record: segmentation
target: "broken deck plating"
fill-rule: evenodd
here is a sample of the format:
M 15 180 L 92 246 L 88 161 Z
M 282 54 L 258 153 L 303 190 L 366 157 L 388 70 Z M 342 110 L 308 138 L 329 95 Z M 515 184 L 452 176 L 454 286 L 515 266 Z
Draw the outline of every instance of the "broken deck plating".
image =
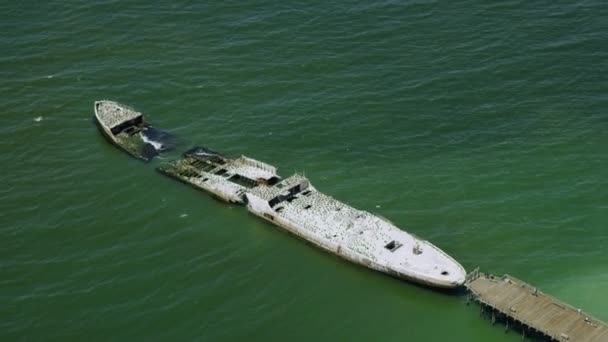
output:
M 275 167 L 245 156 L 233 159 L 227 158 L 220 154 L 206 150 L 202 151 L 194 149 L 185 153 L 183 158 L 169 163 L 157 169 L 163 173 L 199 188 L 210 192 L 222 200 L 233 203 L 243 203 L 245 191 L 260 184 L 273 184 L 279 180 Z

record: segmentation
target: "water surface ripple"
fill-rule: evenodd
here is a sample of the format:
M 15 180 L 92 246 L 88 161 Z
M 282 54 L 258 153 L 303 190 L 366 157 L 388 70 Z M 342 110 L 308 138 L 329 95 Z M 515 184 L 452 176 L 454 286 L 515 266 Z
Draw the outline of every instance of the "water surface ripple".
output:
M 608 321 L 608 233 L 607 129 L 608 87 L 608 5 L 598 0 L 573 2 L 477 1 L 282 1 L 197 3 L 181 1 L 163 4 L 109 0 L 94 2 L 58 1 L 0 3 L 0 90 L 2 183 L 0 201 L 2 243 L 0 265 L 0 335 L 5 341 L 109 339 L 114 340 L 317 340 L 516 341 L 519 337 L 479 319 L 475 308 L 464 306 L 464 298 L 431 291 L 357 267 L 315 250 L 246 213 L 242 208 L 223 205 L 194 190 L 165 178 L 107 144 L 92 124 L 93 101 L 106 98 L 127 103 L 146 113 L 151 121 L 187 140 L 235 155 L 245 154 L 279 166 L 282 175 L 303 171 L 322 190 L 361 209 L 371 210 L 441 247 L 468 268 L 515 275 Z

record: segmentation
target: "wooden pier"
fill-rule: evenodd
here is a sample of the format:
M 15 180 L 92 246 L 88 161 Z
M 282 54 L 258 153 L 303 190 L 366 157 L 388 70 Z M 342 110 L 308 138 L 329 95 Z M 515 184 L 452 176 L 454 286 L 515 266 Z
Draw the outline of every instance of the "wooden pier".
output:
M 540 291 L 536 288 L 522 281 L 508 275 L 502 277 L 484 273 L 475 270 L 467 276 L 465 284 L 472 298 L 481 304 L 481 310 L 489 309 L 494 323 L 497 318 L 506 320 L 507 330 L 509 322 L 516 323 L 522 327 L 522 331 L 524 338 L 526 333 L 543 336 L 552 341 L 566 341 L 579 342 L 583 341 L 596 342 L 608 342 L 608 325 L 573 307 L 560 301 L 555 298 Z

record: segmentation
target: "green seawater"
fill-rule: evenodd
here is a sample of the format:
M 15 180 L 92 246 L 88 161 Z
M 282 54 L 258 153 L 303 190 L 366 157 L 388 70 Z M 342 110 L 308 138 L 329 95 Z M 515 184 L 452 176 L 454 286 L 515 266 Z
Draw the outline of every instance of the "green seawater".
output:
M 608 320 L 608 13 L 606 1 L 297 1 L 285 0 L 194 2 L 49 1 L 42 3 L 23 0 L 0 3 L 0 235 L 0 341 L 142 340 L 263 341 L 519 341 L 521 336 L 479 317 L 477 306 L 466 306 L 466 298 L 413 285 L 348 263 L 305 244 L 247 213 L 243 207 L 223 205 L 201 192 L 157 174 L 154 165 L 134 160 L 105 141 L 92 121 L 94 100 L 110 99 L 131 105 L 146 114 L 149 121 L 184 139 L 236 156 L 244 154 L 278 166 L 282 175 L 303 171 L 317 188 L 356 207 L 383 215 L 407 231 L 432 241 L 467 268 L 515 275 L 603 320 Z

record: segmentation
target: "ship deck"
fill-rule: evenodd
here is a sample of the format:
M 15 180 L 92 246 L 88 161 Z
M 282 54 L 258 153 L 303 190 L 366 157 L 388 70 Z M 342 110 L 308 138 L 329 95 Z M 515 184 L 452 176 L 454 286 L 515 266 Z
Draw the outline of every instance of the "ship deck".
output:
M 395 268 L 411 270 L 422 273 L 432 272 L 440 276 L 456 275 L 461 273 L 464 281 L 464 272 L 455 261 L 429 242 L 420 239 L 400 229 L 385 219 L 367 212 L 356 209 L 334 198 L 320 192 L 310 185 L 297 194 L 290 194 L 289 189 L 298 184 L 304 183 L 309 184 L 307 179 L 300 175 L 295 175 L 285 179 L 280 183 L 272 187 L 262 186 L 248 191 L 271 202 L 276 198 L 280 198 L 273 207 L 274 215 L 288 221 L 293 225 L 301 228 L 326 243 L 339 245 L 343 249 L 348 249 L 370 260 L 390 268 Z
M 120 125 L 125 122 L 131 121 L 139 118 L 143 116 L 143 114 L 132 109 L 124 105 L 111 101 L 97 101 L 95 105 L 96 112 L 101 123 L 110 129 L 112 129 Z
M 232 159 L 215 156 L 197 156 L 191 155 L 159 167 L 159 171 L 170 176 L 177 178 L 196 187 L 210 192 L 224 200 L 232 202 L 241 202 L 241 197 L 243 192 L 258 185 L 259 181 L 267 181 L 278 177 L 275 168 L 269 165 L 253 159 L 243 156 Z

